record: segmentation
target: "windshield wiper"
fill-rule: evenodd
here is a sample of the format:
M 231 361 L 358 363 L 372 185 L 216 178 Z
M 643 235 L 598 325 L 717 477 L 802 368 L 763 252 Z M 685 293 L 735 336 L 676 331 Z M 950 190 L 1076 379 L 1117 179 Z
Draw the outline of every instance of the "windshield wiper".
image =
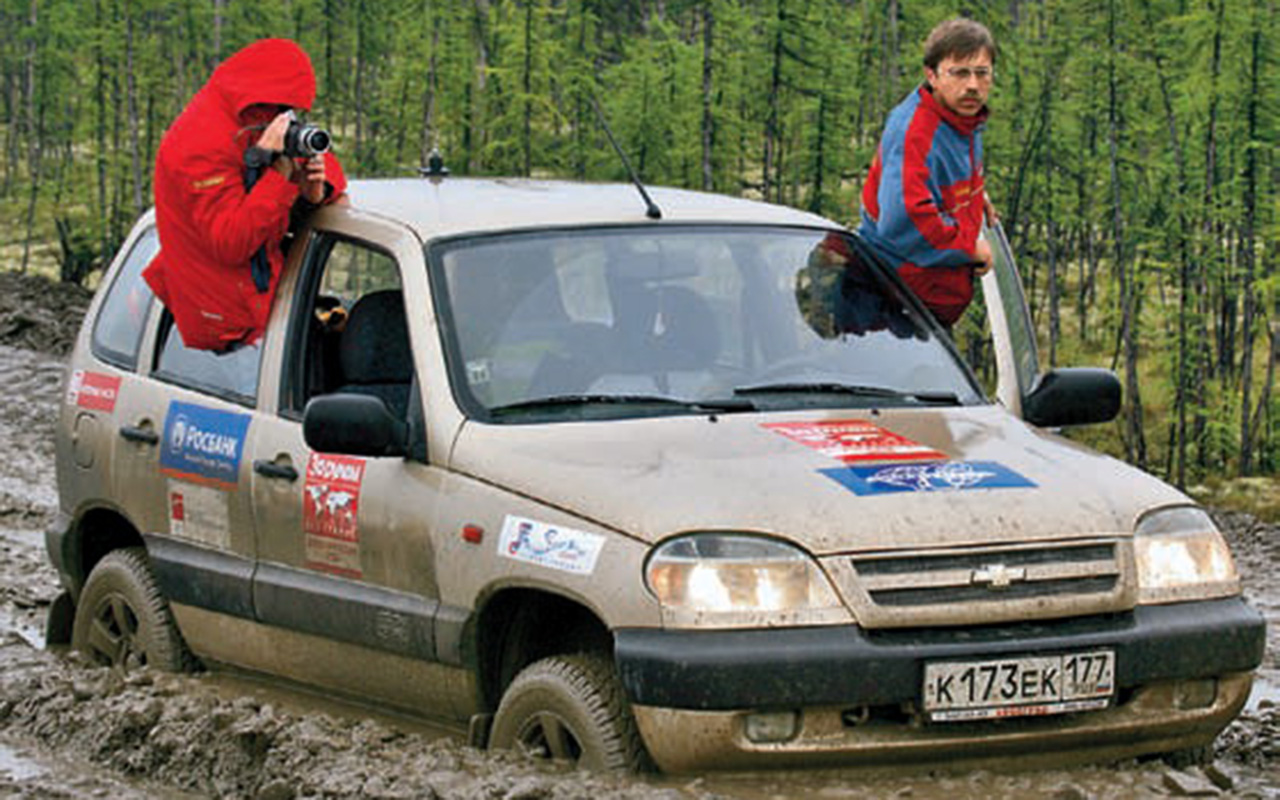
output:
M 745 396 L 759 394 L 798 394 L 831 393 L 859 397 L 914 400 L 923 403 L 960 405 L 960 397 L 953 392 L 939 391 L 904 391 L 880 386 L 849 384 L 828 381 L 812 382 L 793 382 L 765 384 L 738 387 L 734 389 L 734 396 Z
M 527 399 L 490 408 L 490 413 L 500 413 L 558 407 L 603 404 L 630 405 L 655 405 L 692 410 L 699 412 L 707 411 L 724 412 L 755 411 L 756 407 L 751 401 L 741 398 L 712 399 L 689 401 L 658 395 L 628 394 L 567 394 Z

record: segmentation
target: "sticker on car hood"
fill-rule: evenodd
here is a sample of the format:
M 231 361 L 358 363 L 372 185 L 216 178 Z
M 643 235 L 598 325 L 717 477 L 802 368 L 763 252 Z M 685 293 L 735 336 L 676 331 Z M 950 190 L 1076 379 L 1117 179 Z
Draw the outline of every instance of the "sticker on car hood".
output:
M 804 446 L 846 463 L 877 460 L 882 461 L 937 460 L 946 458 L 946 454 L 863 420 L 835 420 L 814 422 L 767 423 L 762 426 Z
M 597 534 L 551 525 L 530 519 L 509 515 L 505 517 L 498 545 L 498 555 L 508 558 L 549 568 L 581 575 L 591 574 L 604 544 L 604 537 Z
M 869 466 L 823 469 L 819 471 L 859 495 L 870 495 L 909 492 L 940 492 L 976 489 L 1017 488 L 1034 488 L 1037 484 L 1011 469 L 995 462 L 983 461 L 950 461 L 946 462 L 903 465 Z
M 249 415 L 224 411 L 171 400 L 166 416 L 160 459 L 161 471 L 166 475 L 227 489 L 235 489 L 238 483 L 240 463 L 246 434 L 251 419 Z

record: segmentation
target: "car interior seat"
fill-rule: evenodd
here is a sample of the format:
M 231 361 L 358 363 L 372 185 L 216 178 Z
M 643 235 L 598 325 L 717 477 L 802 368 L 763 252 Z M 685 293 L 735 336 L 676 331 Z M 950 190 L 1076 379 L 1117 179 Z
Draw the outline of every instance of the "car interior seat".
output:
M 684 395 L 697 393 L 697 388 L 709 381 L 711 368 L 720 352 L 720 336 L 710 304 L 694 290 L 679 286 L 660 286 L 630 295 L 625 312 L 618 312 L 613 335 L 614 373 L 601 378 L 588 387 L 591 392 Z
M 383 290 L 367 294 L 359 298 L 352 307 L 340 341 L 339 358 L 345 382 L 336 391 L 371 395 L 381 398 L 395 417 L 404 418 L 407 410 L 413 375 L 412 357 L 402 296 L 400 290 Z

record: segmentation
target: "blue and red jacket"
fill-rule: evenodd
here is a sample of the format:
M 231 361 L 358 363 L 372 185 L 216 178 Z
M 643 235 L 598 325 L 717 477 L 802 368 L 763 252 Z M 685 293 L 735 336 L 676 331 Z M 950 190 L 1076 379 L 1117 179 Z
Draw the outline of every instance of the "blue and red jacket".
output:
M 961 315 L 973 297 L 973 251 L 982 226 L 984 203 L 981 132 L 989 111 L 985 108 L 971 118 L 958 115 L 939 104 L 927 86 L 920 86 L 890 113 L 879 147 L 862 190 L 861 236 L 898 267 L 899 275 L 943 324 L 951 325 Z

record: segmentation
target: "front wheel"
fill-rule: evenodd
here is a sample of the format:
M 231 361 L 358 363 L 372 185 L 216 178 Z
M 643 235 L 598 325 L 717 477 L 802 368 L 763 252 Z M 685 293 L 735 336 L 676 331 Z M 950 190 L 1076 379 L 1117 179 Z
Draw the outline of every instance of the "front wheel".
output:
M 598 655 L 578 654 L 550 657 L 536 662 L 521 671 L 504 694 L 495 717 L 490 742 L 494 749 L 509 749 L 595 771 L 637 771 L 649 767 L 649 762 L 634 719 L 610 660 Z
M 98 664 L 119 668 L 126 671 L 148 666 L 172 672 L 186 671 L 194 662 L 178 630 L 166 601 L 160 592 L 143 548 L 135 547 L 111 551 L 95 565 L 81 594 L 72 629 L 72 646 Z

